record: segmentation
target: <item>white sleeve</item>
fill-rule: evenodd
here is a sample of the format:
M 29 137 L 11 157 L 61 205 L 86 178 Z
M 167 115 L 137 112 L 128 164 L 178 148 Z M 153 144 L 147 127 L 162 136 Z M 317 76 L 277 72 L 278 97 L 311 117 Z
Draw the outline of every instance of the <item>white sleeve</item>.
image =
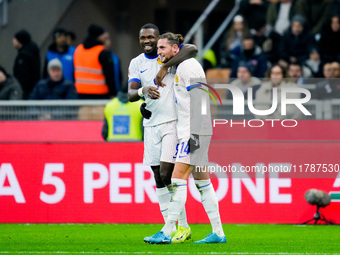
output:
M 205 79 L 205 75 L 203 70 L 199 63 L 195 61 L 196 62 L 191 63 L 189 62 L 185 62 L 178 67 L 178 76 L 181 81 L 181 83 L 185 85 L 185 86 L 188 91 L 191 87 L 191 85 L 198 83 L 195 81 L 198 80 L 202 81 L 202 79 Z
M 182 83 L 185 87 L 186 89 L 189 85 L 190 87 L 190 67 L 189 70 L 186 70 L 187 68 L 186 69 L 184 65 L 182 65 L 178 67 L 177 71 L 177 75 L 181 85 Z
M 138 64 L 138 60 L 135 58 L 131 60 L 128 71 L 128 82 L 135 81 L 139 82 L 140 84 L 140 74 Z

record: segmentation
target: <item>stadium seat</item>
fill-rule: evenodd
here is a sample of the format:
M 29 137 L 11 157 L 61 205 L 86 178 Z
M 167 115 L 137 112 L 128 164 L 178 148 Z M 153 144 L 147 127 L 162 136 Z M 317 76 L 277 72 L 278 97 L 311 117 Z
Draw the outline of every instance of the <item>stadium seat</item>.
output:
M 103 120 L 104 118 L 104 110 L 105 106 L 81 106 L 79 109 L 78 116 L 78 120 Z
M 208 69 L 206 72 L 206 78 L 208 79 L 208 83 L 212 83 L 215 84 L 217 83 L 221 84 L 225 84 L 229 83 L 229 76 L 230 78 L 231 69 L 227 68 L 211 68 L 213 69 Z M 224 89 L 218 89 L 216 90 L 221 98 L 225 98 L 226 96 L 226 90 Z

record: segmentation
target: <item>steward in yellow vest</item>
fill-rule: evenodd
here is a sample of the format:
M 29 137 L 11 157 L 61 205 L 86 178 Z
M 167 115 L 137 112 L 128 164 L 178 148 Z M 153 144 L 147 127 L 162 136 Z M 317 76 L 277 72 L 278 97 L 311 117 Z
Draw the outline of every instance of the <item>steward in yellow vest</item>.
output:
M 133 103 L 129 102 L 127 94 L 127 86 L 124 86 L 121 91 L 118 92 L 118 96 L 110 101 L 106 106 L 104 111 L 105 115 L 104 124 L 102 130 L 102 136 L 106 141 L 125 140 L 143 140 L 142 120 L 142 116 L 140 112 L 140 105 L 144 102 L 141 100 Z

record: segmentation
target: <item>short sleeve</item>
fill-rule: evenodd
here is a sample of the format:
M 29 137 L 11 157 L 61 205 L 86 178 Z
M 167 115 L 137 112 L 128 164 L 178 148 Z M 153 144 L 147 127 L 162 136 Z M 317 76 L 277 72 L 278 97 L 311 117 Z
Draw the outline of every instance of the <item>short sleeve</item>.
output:
M 196 63 L 185 62 L 181 64 L 180 64 L 177 70 L 177 74 L 180 85 L 181 84 L 188 90 L 189 90 L 192 84 L 190 83 L 194 82 L 194 80 L 205 78 L 204 74 L 204 70 L 202 74 L 201 66 L 195 65 Z
M 128 73 L 128 82 L 135 81 L 136 81 L 140 83 L 140 75 L 138 67 L 138 62 L 136 58 L 134 59 L 132 59 L 129 66 Z

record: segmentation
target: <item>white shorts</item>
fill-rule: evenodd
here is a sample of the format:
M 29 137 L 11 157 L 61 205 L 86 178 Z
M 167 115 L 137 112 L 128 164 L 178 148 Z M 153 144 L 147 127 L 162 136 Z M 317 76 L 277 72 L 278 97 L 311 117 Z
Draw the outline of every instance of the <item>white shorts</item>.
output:
M 175 163 L 176 156 L 174 157 L 176 150 L 176 146 L 178 141 L 177 136 L 177 129 L 176 131 L 177 119 L 176 121 L 172 121 L 164 123 L 154 126 L 148 126 L 144 127 L 144 151 L 143 164 L 151 166 L 158 166 L 162 162 Z
M 177 145 L 176 148 L 176 162 L 179 162 L 187 164 L 194 166 L 204 166 L 208 165 L 208 153 L 211 139 L 211 135 L 201 135 L 200 134 L 199 139 L 200 148 L 196 150 L 192 153 L 189 153 L 188 148 L 188 140 L 190 139 L 181 139 Z

